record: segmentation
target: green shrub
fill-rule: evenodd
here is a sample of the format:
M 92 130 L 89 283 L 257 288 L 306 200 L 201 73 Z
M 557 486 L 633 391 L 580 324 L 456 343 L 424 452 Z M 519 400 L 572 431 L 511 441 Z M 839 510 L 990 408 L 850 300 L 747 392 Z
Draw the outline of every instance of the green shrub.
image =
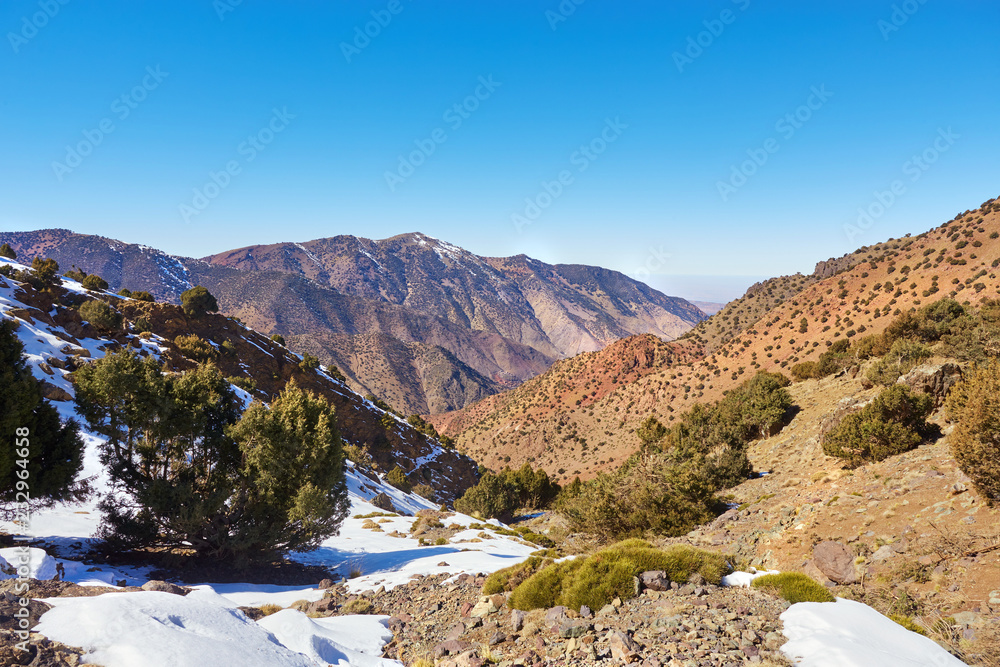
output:
M 971 480 L 978 493 L 990 504 L 1000 503 L 1000 361 L 993 361 L 973 369 L 969 372 L 963 382 L 953 387 L 946 402 L 946 411 L 949 419 L 955 423 L 955 427 L 949 439 L 951 451 L 961 469 Z
M 7 243 L 3 243 L 0 247 L 0 256 L 12 260 L 17 260 L 17 255 L 11 246 Z
M 90 274 L 83 278 L 81 285 L 86 289 L 90 291 L 101 291 L 109 289 L 109 284 L 101 277 L 95 274 Z
M 122 324 L 122 316 L 107 303 L 100 300 L 95 299 L 87 301 L 80 306 L 79 311 L 82 318 L 87 321 L 100 330 L 108 332 L 120 329 Z
M 344 444 L 344 452 L 347 459 L 353 462 L 360 467 L 370 469 L 374 462 L 372 457 L 366 446 L 361 447 L 349 444 Z
M 888 618 L 909 631 L 925 636 L 927 636 L 927 632 L 925 628 L 915 622 L 912 617 L 902 614 L 889 614 Z
M 30 281 L 36 289 L 48 290 L 55 286 L 58 282 L 59 264 L 53 259 L 49 258 L 43 259 L 39 257 L 35 257 L 31 262 L 32 274 L 30 277 Z
M 279 334 L 272 334 L 270 339 L 277 344 L 282 346 L 286 346 L 285 340 L 283 336 Z
M 589 556 L 551 565 L 537 564 L 540 569 L 514 588 L 509 602 L 513 608 L 524 610 L 562 605 L 579 610 L 582 605 L 598 610 L 616 597 L 627 599 L 635 595 L 634 577 L 647 570 L 664 570 L 671 581 L 686 583 L 694 573 L 698 573 L 710 583 L 719 584 L 723 575 L 731 571 L 726 556 L 685 545 L 673 545 L 661 550 L 642 540 L 632 539 L 610 546 Z
M 197 318 L 203 317 L 207 313 L 218 312 L 219 308 L 215 297 L 204 287 L 200 286 L 196 286 L 182 293 L 181 298 L 182 306 L 184 313 L 190 317 Z
M 455 504 L 455 510 L 482 519 L 497 518 L 506 521 L 511 520 L 518 509 L 544 509 L 555 499 L 561 489 L 542 469 L 534 470 L 526 462 L 519 470 L 513 471 L 506 468 L 498 474 L 487 472 L 474 487 L 470 488 Z
M 483 587 L 483 595 L 490 595 L 512 591 L 542 568 L 551 564 L 553 559 L 533 556 L 513 566 L 496 571 L 488 576 Z
M 214 347 L 209 342 L 194 334 L 176 336 L 173 342 L 184 356 L 194 361 L 201 363 L 211 361 L 217 357 L 217 353 Z
M 926 394 L 912 394 L 907 386 L 896 384 L 884 390 L 859 412 L 849 414 L 823 438 L 822 446 L 825 454 L 843 459 L 852 467 L 881 460 L 914 448 L 927 437 L 933 435 L 933 430 L 926 420 L 933 406 L 933 400 Z
M 226 378 L 228 382 L 241 389 L 249 393 L 252 393 L 258 389 L 257 384 L 255 380 L 251 378 L 247 378 L 239 376 L 233 376 Z
M 394 487 L 406 493 L 412 492 L 413 486 L 406 474 L 399 466 L 395 466 L 389 473 L 387 473 L 385 478 L 388 483 Z
M 794 380 L 801 381 L 818 377 L 818 363 L 814 361 L 805 361 L 792 366 L 791 373 Z
M 317 357 L 306 352 L 299 364 L 300 369 L 307 372 L 309 371 L 313 371 L 319 368 L 320 362 Z
M 133 325 L 135 330 L 141 333 L 151 331 L 152 325 L 149 319 L 145 315 L 141 315 L 134 321 Z
M 906 339 L 897 339 L 885 356 L 873 363 L 866 373 L 866 377 L 875 384 L 889 386 L 895 383 L 898 379 L 923 361 L 932 356 L 930 349 L 925 345 L 919 342 Z
M 752 587 L 771 592 L 793 604 L 801 602 L 834 602 L 835 598 L 827 588 L 802 573 L 794 572 L 786 572 L 778 574 L 766 575 L 755 578 L 752 583 Z
M 136 291 L 131 293 L 130 298 L 138 301 L 149 302 L 155 302 L 155 299 L 151 293 L 147 291 Z
M 584 563 L 584 557 L 579 557 L 572 560 L 555 563 L 541 569 L 515 588 L 508 600 L 508 604 L 513 608 L 526 611 L 539 608 L 549 608 L 558 605 L 561 599 L 564 585 Z
M 73 269 L 65 272 L 63 275 L 68 278 L 82 284 L 83 280 L 87 277 L 87 273 L 81 270 L 77 270 L 75 264 Z
M 435 489 L 429 485 L 425 484 L 419 484 L 413 487 L 413 492 L 422 497 L 428 500 L 434 501 L 437 494 Z

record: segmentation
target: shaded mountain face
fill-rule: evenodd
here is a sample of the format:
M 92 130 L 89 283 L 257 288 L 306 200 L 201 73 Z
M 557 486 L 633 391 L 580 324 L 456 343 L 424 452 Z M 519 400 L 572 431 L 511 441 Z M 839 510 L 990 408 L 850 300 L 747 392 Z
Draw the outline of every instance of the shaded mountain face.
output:
M 194 285 L 204 285 L 217 297 L 222 313 L 238 317 L 256 330 L 283 335 L 294 350 L 313 354 L 341 369 L 353 389 L 381 397 L 403 412 L 426 414 L 459 409 L 544 372 L 556 359 L 599 348 L 627 335 L 650 332 L 663 339 L 673 339 L 706 316 L 685 300 L 668 297 L 615 271 L 577 265 L 548 265 L 525 257 L 483 258 L 417 233 L 376 241 L 344 236 L 298 244 L 247 247 L 199 260 L 169 256 L 153 248 L 60 230 L 0 234 L 0 243 L 8 242 L 25 262 L 36 256 L 53 257 L 64 271 L 74 266 L 105 278 L 113 289 L 147 290 L 158 299 L 177 304 L 180 293 Z

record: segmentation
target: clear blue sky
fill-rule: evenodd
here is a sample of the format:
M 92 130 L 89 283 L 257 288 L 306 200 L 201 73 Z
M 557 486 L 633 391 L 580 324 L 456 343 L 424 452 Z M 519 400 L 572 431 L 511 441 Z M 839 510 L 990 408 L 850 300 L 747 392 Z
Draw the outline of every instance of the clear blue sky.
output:
M 1000 4 L 990 1 L 911 0 L 907 3 L 871 0 L 830 3 L 730 0 L 691 2 L 445 2 L 402 0 L 366 2 L 135 1 L 7 0 L 0 7 L 0 230 L 60 227 L 148 244 L 179 255 L 200 256 L 242 245 L 350 234 L 379 238 L 418 230 L 488 256 L 526 253 L 546 261 L 602 264 L 662 284 L 668 275 L 772 275 L 811 270 L 814 262 L 884 238 L 923 230 L 1000 193 Z M 844 230 L 897 179 L 903 192 L 858 234 Z M 743 183 L 731 172 L 751 155 L 768 157 Z M 532 214 L 525 199 L 549 205 L 529 224 L 516 225 L 511 216 Z M 398 161 L 419 148 L 426 147 L 411 175 Z M 934 164 L 906 162 L 927 150 Z

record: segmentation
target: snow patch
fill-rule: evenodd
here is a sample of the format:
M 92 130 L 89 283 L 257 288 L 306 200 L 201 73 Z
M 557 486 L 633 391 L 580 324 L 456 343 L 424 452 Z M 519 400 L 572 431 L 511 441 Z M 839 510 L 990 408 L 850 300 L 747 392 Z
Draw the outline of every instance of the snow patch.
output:
M 358 667 L 396 667 L 403 664 L 397 661 L 381 658 L 382 646 L 393 638 L 386 626 L 386 616 L 345 616 L 313 619 L 298 611 L 287 609 L 261 619 L 258 624 L 271 632 L 283 645 L 308 657 L 317 664 L 350 665 Z
M 867 605 L 854 601 L 839 598 L 836 602 L 810 602 L 794 604 L 781 615 L 785 636 L 791 640 L 782 647 L 782 652 L 800 667 L 909 667 L 921 666 L 948 667 L 960 667 L 966 665 L 928 638 L 907 630 Z

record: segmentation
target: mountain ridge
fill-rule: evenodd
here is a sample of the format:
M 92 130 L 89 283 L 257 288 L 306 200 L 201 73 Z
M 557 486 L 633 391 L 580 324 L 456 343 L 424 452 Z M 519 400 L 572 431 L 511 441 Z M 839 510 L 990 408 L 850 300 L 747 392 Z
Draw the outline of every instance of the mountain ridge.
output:
M 298 352 L 309 352 L 342 369 L 355 391 L 380 395 L 402 412 L 426 414 L 453 410 L 539 375 L 560 357 L 603 346 L 633 332 L 651 330 L 666 338 L 674 337 L 706 316 L 686 301 L 667 296 L 613 271 L 577 265 L 550 265 L 522 256 L 511 258 L 481 258 L 448 243 L 415 232 L 378 242 L 346 235 L 308 242 L 250 246 L 201 259 L 171 256 L 146 246 L 58 229 L 0 234 L 25 260 L 50 255 L 65 268 L 74 267 L 103 276 L 114 289 L 144 290 L 165 301 L 178 304 L 180 293 L 198 283 L 208 288 L 218 299 L 223 312 L 241 318 L 256 329 L 285 336 Z

